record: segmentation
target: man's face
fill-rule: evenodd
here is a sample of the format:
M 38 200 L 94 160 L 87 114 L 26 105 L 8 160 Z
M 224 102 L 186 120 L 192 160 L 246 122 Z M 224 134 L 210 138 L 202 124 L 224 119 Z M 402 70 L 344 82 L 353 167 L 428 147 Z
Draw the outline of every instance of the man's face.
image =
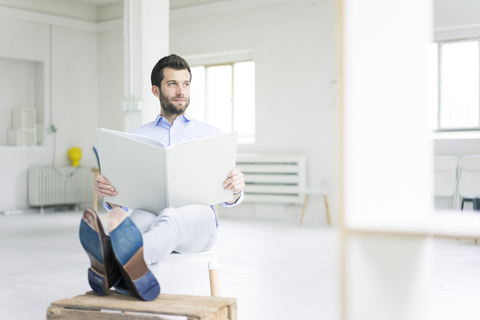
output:
M 170 114 L 183 114 L 189 105 L 190 99 L 190 74 L 187 69 L 177 70 L 170 68 L 166 68 L 163 70 L 164 78 L 161 83 L 160 93 L 158 94 L 163 112 L 167 115 Z

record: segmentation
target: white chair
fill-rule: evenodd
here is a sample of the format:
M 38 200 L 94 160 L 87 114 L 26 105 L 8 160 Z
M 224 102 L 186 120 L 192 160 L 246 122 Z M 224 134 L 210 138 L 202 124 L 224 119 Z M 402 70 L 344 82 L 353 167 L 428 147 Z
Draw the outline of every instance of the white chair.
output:
M 458 194 L 461 199 L 461 208 L 463 211 L 464 203 L 467 202 L 473 202 L 474 210 L 480 210 L 479 204 L 476 199 L 480 198 L 480 155 L 472 155 L 468 156 L 464 156 L 460 158 L 459 169 L 459 173 Z
M 218 252 L 214 248 L 209 251 L 201 253 L 193 254 L 183 254 L 173 253 L 169 255 L 163 260 L 159 263 L 207 263 L 208 265 L 210 285 L 210 292 L 212 297 L 219 297 L 220 295 L 219 283 L 218 266 Z
M 435 197 L 453 197 L 453 208 L 456 208 L 457 204 L 457 179 L 458 157 L 454 156 L 444 155 L 436 155 L 434 158 L 434 193 Z
M 461 210 L 463 210 L 465 202 L 473 202 L 473 211 L 480 211 L 480 155 L 471 155 L 469 156 L 464 156 L 460 158 L 458 180 L 458 195 L 461 200 Z M 473 240 L 477 243 L 477 237 Z
M 219 251 L 216 251 L 215 244 L 209 251 L 195 254 L 185 254 L 173 253 L 169 255 L 163 260 L 159 263 L 203 263 L 208 265 L 210 286 L 210 293 L 212 297 L 220 297 L 219 279 L 218 266 L 218 257 Z M 218 205 L 215 205 L 215 210 L 218 216 Z

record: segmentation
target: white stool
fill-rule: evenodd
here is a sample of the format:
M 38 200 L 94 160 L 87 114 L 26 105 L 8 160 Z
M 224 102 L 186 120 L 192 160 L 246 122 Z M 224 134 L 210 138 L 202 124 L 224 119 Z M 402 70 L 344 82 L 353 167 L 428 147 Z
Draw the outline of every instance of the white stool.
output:
M 328 224 L 331 226 L 331 222 L 329 209 L 327 193 L 325 191 L 318 189 L 306 189 L 303 193 L 305 194 L 305 198 L 304 201 L 301 215 L 299 224 L 302 224 L 306 207 L 308 200 L 310 194 L 323 194 L 324 198 L 326 211 L 327 219 Z

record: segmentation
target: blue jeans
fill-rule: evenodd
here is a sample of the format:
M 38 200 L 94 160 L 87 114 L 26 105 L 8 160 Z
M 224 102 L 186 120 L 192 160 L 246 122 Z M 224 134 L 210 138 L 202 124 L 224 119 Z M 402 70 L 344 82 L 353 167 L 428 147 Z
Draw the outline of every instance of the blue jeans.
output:
M 181 253 L 197 253 L 208 251 L 215 243 L 217 236 L 217 223 L 215 213 L 211 206 L 203 205 L 189 205 L 178 208 L 167 208 L 161 211 L 158 215 L 144 210 L 134 210 L 130 216 L 132 220 L 142 233 L 145 261 L 150 270 L 155 273 L 159 262 L 164 259 L 167 255 L 174 251 Z

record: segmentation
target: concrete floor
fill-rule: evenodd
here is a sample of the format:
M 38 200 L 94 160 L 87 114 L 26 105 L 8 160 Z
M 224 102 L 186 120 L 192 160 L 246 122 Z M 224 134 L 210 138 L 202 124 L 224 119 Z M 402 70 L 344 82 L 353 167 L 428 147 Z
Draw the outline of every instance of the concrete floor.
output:
M 338 270 L 338 234 L 331 228 L 319 225 L 308 225 L 300 226 L 296 223 L 252 220 L 229 219 L 220 219 L 220 233 L 217 247 L 222 253 L 220 257 L 220 283 L 222 296 L 238 298 L 239 319 L 257 320 L 284 319 L 339 319 L 340 296 Z M 45 319 L 46 309 L 52 301 L 75 296 L 90 290 L 86 278 L 89 261 L 78 240 L 78 226 L 82 212 L 65 212 L 63 213 L 29 214 L 6 216 L 0 216 L 0 319 Z M 434 319 L 480 319 L 480 246 L 471 240 L 434 239 L 432 267 L 432 296 Z M 208 274 L 205 267 L 193 264 L 173 265 L 166 264 L 161 266 L 160 281 L 163 293 L 202 295 L 209 295 Z

